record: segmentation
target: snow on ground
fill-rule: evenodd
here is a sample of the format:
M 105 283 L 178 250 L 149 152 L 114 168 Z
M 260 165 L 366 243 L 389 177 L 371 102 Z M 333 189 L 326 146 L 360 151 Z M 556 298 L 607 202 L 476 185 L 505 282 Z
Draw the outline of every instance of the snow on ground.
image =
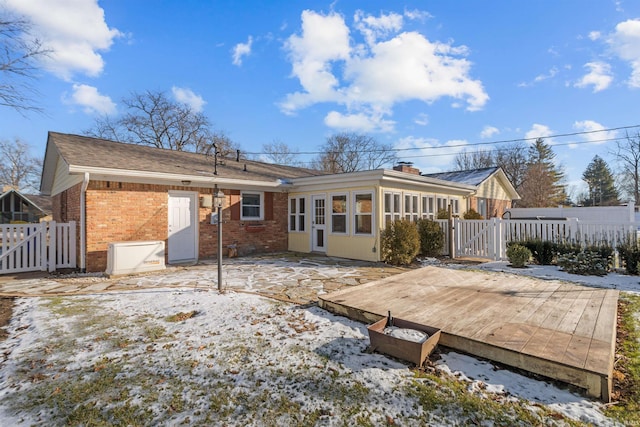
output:
M 353 425 L 367 421 L 374 425 L 446 425 L 459 424 L 493 425 L 511 423 L 480 409 L 470 415 L 455 398 L 447 397 L 447 388 L 432 380 L 417 377 L 408 365 L 382 355 L 368 353 L 367 326 L 326 312 L 314 306 L 295 306 L 250 294 L 229 292 L 224 294 L 191 287 L 65 297 L 17 299 L 8 339 L 0 344 L 0 425 L 80 425 L 117 420 L 124 424 L 163 425 Z M 463 354 L 444 352 L 434 366 L 443 375 L 451 374 L 467 384 L 467 389 L 487 402 L 498 402 L 515 424 L 518 420 L 508 405 L 516 401 L 539 417 L 536 424 L 563 424 L 558 417 L 545 418 L 540 407 L 591 425 L 616 425 L 602 414 L 603 404 L 546 382 L 535 380 Z M 570 276 L 593 285 L 639 292 L 638 278 L 607 275 L 608 279 Z M 473 267 L 563 279 L 561 271 L 535 267 L 513 271 L 504 263 L 491 263 Z M 433 389 L 436 397 L 423 393 Z

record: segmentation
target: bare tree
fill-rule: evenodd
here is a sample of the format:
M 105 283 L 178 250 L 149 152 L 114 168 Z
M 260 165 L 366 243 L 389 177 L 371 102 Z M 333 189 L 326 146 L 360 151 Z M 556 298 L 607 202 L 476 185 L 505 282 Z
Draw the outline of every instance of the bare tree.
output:
M 313 161 L 313 168 L 327 172 L 336 173 L 352 172 L 356 171 L 377 169 L 386 165 L 392 165 L 398 160 L 391 144 L 383 144 L 371 137 L 366 135 L 351 133 L 339 133 L 329 137 L 320 149 L 322 153 Z
M 34 98 L 38 94 L 30 82 L 34 80 L 38 69 L 38 59 L 47 56 L 51 51 L 44 48 L 41 41 L 29 36 L 30 26 L 29 22 L 25 20 L 11 17 L 5 10 L 0 10 L 0 76 L 0 105 L 11 108 L 22 113 L 29 111 L 43 111 L 40 107 L 34 105 Z
M 612 153 L 615 157 L 620 170 L 618 178 L 619 186 L 620 190 L 628 199 L 633 201 L 637 205 L 640 201 L 640 132 L 637 132 L 635 136 L 630 136 L 627 132 L 625 140 L 616 142 L 616 150 Z
M 496 150 L 495 155 L 495 161 L 496 165 L 501 167 L 507 177 L 517 191 L 523 184 L 527 169 L 527 147 L 525 143 L 521 142 L 514 143 Z
M 275 140 L 272 142 L 263 144 L 262 150 L 268 162 L 281 165 L 298 166 L 302 163 L 298 159 L 298 151 L 290 147 L 285 143 L 279 140 Z
M 466 170 L 479 169 L 488 167 L 492 167 L 496 165 L 495 152 L 492 150 L 484 150 L 480 149 L 472 151 L 465 150 L 457 154 L 454 160 L 454 166 L 455 170 L 462 171 Z
M 457 154 L 454 163 L 455 170 L 463 171 L 461 170 L 479 169 L 489 167 L 498 167 L 502 168 L 512 185 L 518 190 L 523 183 L 527 168 L 527 146 L 523 143 L 518 142 L 504 147 L 492 150 L 487 150 L 479 149 L 475 151 L 464 151 Z
M 147 91 L 142 93 L 133 92 L 130 97 L 122 100 L 127 110 L 121 117 L 102 116 L 96 119 L 93 127 L 84 133 L 88 135 L 121 142 L 132 143 L 179 151 L 193 151 L 212 154 L 212 148 L 214 143 L 219 154 L 227 157 L 238 148 L 224 132 L 215 132 L 212 128 L 210 121 L 204 114 L 195 111 L 187 105 L 169 99 L 163 91 Z
M 38 158 L 34 157 L 30 155 L 30 146 L 26 143 L 17 138 L 14 141 L 0 140 L 0 190 L 5 186 L 10 186 L 18 190 L 23 190 L 37 192 L 42 166 L 42 161 Z

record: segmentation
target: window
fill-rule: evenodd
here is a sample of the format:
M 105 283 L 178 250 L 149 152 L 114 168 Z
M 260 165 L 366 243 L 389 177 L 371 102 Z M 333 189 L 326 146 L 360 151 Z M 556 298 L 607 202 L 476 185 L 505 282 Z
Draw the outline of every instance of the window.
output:
M 306 220 L 305 222 L 306 206 L 306 201 L 305 197 L 302 197 L 298 198 L 299 205 L 298 210 L 298 231 L 305 231 L 305 226 Z
M 437 197 L 437 210 L 439 211 L 444 210 L 448 210 L 447 203 L 447 198 L 445 197 Z
M 401 212 L 400 198 L 400 194 L 398 193 L 384 192 L 384 211 L 385 225 L 392 221 L 397 220 L 401 218 L 400 212 Z
M 306 209 L 305 197 L 300 197 L 296 198 L 291 198 L 289 201 L 289 231 L 295 232 L 296 231 L 305 231 L 305 213 Z
M 478 198 L 477 201 L 477 211 L 484 219 L 488 218 L 487 215 L 487 199 L 483 198 Z
M 241 220 L 261 220 L 264 218 L 263 209 L 264 202 L 263 204 L 264 193 L 241 192 Z
M 424 196 L 423 194 L 422 199 L 422 218 L 427 219 L 435 219 L 434 205 L 435 205 L 434 197 L 432 196 Z
M 450 201 L 450 203 L 452 207 L 452 214 L 455 215 L 459 215 L 460 211 L 459 210 L 459 200 L 456 198 L 451 198 Z
M 372 234 L 373 228 L 373 193 L 356 193 L 354 197 L 354 210 L 355 234 Z
M 339 195 L 332 195 L 332 202 L 331 229 L 333 233 L 347 233 L 347 194 L 341 194 Z
M 418 217 L 418 208 L 419 210 L 418 201 L 418 196 L 410 194 L 405 194 L 404 199 L 404 216 L 406 220 L 411 221 L 417 221 Z
M 297 219 L 297 201 L 294 197 L 290 199 L 289 214 L 289 231 L 297 231 L 296 223 Z

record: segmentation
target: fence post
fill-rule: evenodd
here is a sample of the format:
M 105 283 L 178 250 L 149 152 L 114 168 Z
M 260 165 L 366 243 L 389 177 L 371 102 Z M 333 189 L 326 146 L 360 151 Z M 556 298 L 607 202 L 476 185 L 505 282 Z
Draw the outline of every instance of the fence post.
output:
M 56 271 L 56 264 L 57 256 L 56 251 L 57 247 L 56 224 L 55 220 L 48 222 L 49 234 L 49 246 L 47 258 L 48 270 L 50 272 Z M 46 237 L 46 231 L 45 233 L 45 239 Z
M 449 204 L 448 210 L 448 214 L 449 234 L 450 232 L 449 239 L 449 250 L 451 259 L 455 259 L 456 256 L 455 233 L 456 224 L 452 214 L 452 208 Z

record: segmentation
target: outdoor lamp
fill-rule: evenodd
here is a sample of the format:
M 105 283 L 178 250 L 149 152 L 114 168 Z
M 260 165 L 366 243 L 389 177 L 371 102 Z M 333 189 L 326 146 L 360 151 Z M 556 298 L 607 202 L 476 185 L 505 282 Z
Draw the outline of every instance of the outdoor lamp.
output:
M 221 219 L 223 204 L 224 206 L 225 197 L 224 193 L 220 190 L 216 184 L 214 188 L 214 205 L 217 209 L 217 247 L 218 281 L 218 291 L 222 293 L 222 223 Z

